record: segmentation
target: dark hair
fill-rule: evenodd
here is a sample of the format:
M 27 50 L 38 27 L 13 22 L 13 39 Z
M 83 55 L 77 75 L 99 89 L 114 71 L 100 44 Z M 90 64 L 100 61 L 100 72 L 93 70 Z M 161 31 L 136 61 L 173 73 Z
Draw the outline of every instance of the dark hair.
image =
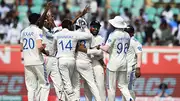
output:
M 96 21 L 92 21 L 90 24 L 90 26 L 94 26 L 92 25 L 100 27 L 101 26 L 99 21 L 95 20 Z
M 159 89 L 168 89 L 168 88 L 167 84 L 163 83 L 162 82 L 159 86 Z
M 2 6 L 5 6 L 5 4 L 4 0 L 2 0 L 1 3 Z
M 133 33 L 134 33 L 134 27 L 131 25 L 129 25 L 123 30 L 130 34 Z
M 30 23 L 31 24 L 35 24 L 38 20 L 40 18 L 40 14 L 35 13 L 31 13 L 33 14 L 30 14 L 28 18 Z
M 70 25 L 72 25 L 72 21 L 68 19 L 64 19 L 62 22 L 62 28 L 69 28 Z
M 169 11 L 171 9 L 171 5 L 168 4 L 165 9 L 167 11 Z

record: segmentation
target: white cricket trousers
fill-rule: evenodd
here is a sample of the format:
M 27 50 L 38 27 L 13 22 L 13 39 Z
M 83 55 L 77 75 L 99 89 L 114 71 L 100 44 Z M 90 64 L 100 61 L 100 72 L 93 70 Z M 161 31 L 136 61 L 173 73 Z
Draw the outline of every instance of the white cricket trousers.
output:
M 34 65 L 32 66 L 25 66 L 25 80 L 26 86 L 28 93 L 28 101 L 48 101 L 48 93 L 45 93 L 49 91 L 49 86 L 50 88 L 47 77 L 47 73 L 45 65 Z
M 71 101 L 75 100 L 74 96 L 75 98 L 75 93 L 72 86 L 72 78 L 74 70 L 75 64 L 75 60 L 73 59 L 69 59 L 65 58 L 67 59 L 61 58 L 58 59 L 59 63 L 59 68 L 61 75 L 63 81 L 65 94 L 67 99 L 69 100 L 67 101 Z
M 134 84 L 136 79 L 135 74 L 135 70 L 134 66 L 130 66 L 129 68 L 128 66 L 128 71 L 127 75 L 128 81 L 128 88 L 130 92 L 130 93 L 134 100 L 135 100 L 136 96 L 135 95 L 134 88 Z M 126 101 L 124 96 L 122 96 L 122 101 Z
M 104 73 L 104 69 L 100 63 L 96 60 L 95 59 L 92 63 L 92 66 L 94 74 L 96 84 L 100 93 L 101 101 L 106 101 L 106 95 L 105 82 L 104 75 L 105 77 Z M 84 84 L 84 89 L 85 97 L 86 101 L 92 101 L 92 93 L 90 91 L 88 86 L 86 82 Z
M 78 72 L 76 67 L 75 67 L 72 79 L 72 85 L 76 95 L 75 95 L 77 100 L 80 101 L 80 88 L 81 84 L 80 81 L 80 77 L 79 72 Z
M 126 101 L 132 101 L 129 99 L 133 99 L 131 96 L 129 91 L 128 88 L 127 72 L 128 71 L 110 71 L 107 67 L 106 71 L 107 69 L 106 73 L 106 77 L 107 81 L 106 79 L 107 85 L 108 97 L 108 101 L 115 101 L 116 89 L 116 80 L 118 83 L 118 87 L 122 93 L 123 96 L 124 94 Z
M 96 85 L 93 72 L 92 65 L 91 63 L 86 61 L 80 60 L 76 60 L 76 66 L 77 70 L 81 76 L 85 81 L 89 87 L 89 88 L 91 92 L 95 98 L 96 101 L 101 101 L 101 99 L 99 91 Z
M 58 66 L 58 60 L 54 57 L 49 57 L 45 56 L 44 59 L 45 59 L 45 63 L 47 68 L 47 73 L 49 77 L 50 75 L 50 77 L 53 82 L 53 83 L 55 90 L 57 96 L 59 100 L 63 100 L 64 101 L 65 99 L 65 97 L 63 91 L 63 85 L 62 78 L 60 74 L 60 72 Z M 50 89 L 49 90 L 47 93 L 49 93 Z

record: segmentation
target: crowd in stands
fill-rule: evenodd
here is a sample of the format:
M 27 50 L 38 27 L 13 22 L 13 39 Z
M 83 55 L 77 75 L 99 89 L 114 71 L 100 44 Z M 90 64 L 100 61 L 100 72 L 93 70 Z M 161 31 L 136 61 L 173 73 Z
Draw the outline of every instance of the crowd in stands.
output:
M 180 9 L 179 11 L 180 2 L 177 0 L 109 0 L 108 13 L 109 16 L 107 20 L 105 17 L 105 10 L 106 5 L 105 0 L 52 0 L 54 5 L 52 9 L 52 13 L 54 16 L 55 23 L 57 26 L 61 26 L 61 21 L 65 18 L 73 19 L 88 3 L 91 8 L 90 13 L 85 17 L 89 22 L 95 19 L 101 21 L 102 25 L 99 34 L 103 36 L 105 42 L 109 35 L 113 30 L 112 26 L 108 25 L 108 19 L 118 15 L 122 16 L 127 23 L 133 25 L 135 29 L 135 36 L 139 42 L 146 46 L 180 46 L 180 24 L 178 19 L 180 18 Z M 19 42 L 20 34 L 21 30 L 28 26 L 29 24 L 27 16 L 31 13 L 42 13 L 43 11 L 44 3 L 51 0 L 0 0 L 0 44 L 18 44 Z M 147 1 L 151 1 L 152 4 L 149 5 Z

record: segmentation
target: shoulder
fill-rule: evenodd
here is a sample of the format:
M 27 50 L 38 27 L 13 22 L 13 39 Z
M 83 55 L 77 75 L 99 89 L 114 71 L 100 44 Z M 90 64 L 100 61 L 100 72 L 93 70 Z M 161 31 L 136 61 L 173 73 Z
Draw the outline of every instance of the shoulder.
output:
M 131 37 L 131 41 L 130 42 L 133 46 L 137 48 L 141 51 L 142 49 L 142 45 L 135 37 Z
M 142 45 L 135 37 L 131 37 L 131 43 L 138 44 L 136 45 L 141 45 L 142 47 Z

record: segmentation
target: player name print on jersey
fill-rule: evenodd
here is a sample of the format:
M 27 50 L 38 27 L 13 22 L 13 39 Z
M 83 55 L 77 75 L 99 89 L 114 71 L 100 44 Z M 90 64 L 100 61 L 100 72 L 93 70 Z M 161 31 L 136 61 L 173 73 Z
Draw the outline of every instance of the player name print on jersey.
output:
M 57 39 L 64 38 L 73 38 L 73 36 L 57 36 Z
M 23 32 L 23 36 L 33 36 L 35 34 L 32 32 Z

